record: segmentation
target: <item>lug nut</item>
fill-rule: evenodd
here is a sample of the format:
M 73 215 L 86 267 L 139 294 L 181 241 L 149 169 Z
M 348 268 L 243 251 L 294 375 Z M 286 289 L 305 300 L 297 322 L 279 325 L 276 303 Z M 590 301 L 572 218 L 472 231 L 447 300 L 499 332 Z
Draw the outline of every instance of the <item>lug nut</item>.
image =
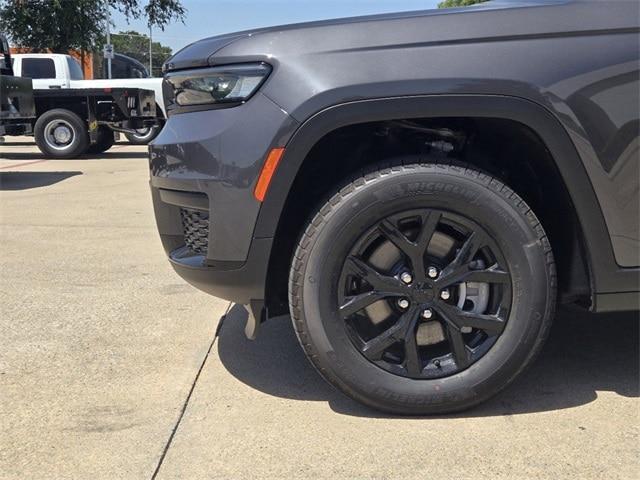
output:
M 404 272 L 400 275 L 400 279 L 406 284 L 410 284 L 412 281 L 412 275 L 408 272 Z
M 438 270 L 436 267 L 430 266 L 427 271 L 428 276 L 433 279 L 434 277 L 435 279 L 438 275 Z
M 402 309 L 404 309 L 408 308 L 409 304 L 409 302 L 408 300 L 403 298 L 404 299 L 400 299 L 397 301 L 397 305 Z
M 445 289 L 441 291 L 440 295 L 441 299 L 446 300 L 448 300 L 450 297 L 450 292 L 447 290 L 449 289 Z
M 432 318 L 433 314 L 432 310 L 430 309 L 425 309 L 422 313 L 422 318 L 427 319 L 428 319 Z

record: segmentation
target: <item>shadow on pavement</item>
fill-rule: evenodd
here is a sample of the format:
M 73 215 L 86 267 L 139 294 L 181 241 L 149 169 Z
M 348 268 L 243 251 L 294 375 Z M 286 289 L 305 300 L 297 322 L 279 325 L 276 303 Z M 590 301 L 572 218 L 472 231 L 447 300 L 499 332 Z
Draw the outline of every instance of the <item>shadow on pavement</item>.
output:
M 566 310 L 561 310 L 557 317 L 546 345 L 534 365 L 502 393 L 480 406 L 450 417 L 475 417 L 505 415 L 550 411 L 580 406 L 596 400 L 598 391 L 609 391 L 628 397 L 639 397 L 639 321 L 637 313 L 597 315 Z M 324 382 L 306 359 L 298 343 L 289 318 L 280 317 L 263 324 L 256 340 L 250 341 L 243 335 L 246 313 L 242 307 L 235 305 L 227 316 L 217 343 L 219 357 L 227 370 L 238 379 L 253 388 L 272 395 L 298 400 L 327 401 L 334 411 L 348 415 L 372 417 L 391 417 L 354 402 Z
M 148 154 L 146 150 L 141 152 L 138 151 L 132 152 L 107 151 L 103 153 L 95 154 L 85 154 L 73 159 L 57 159 L 51 158 L 47 160 L 63 161 L 68 160 L 100 160 L 121 159 L 148 158 Z M 1 158 L 11 160 L 41 160 L 45 157 L 39 151 L 37 152 L 2 152 L 0 159 Z
M 5 146 L 28 146 L 35 145 L 35 141 L 31 142 L 25 142 L 5 141 L 0 141 L 0 147 Z
M 81 171 L 69 171 L 67 172 L 0 172 L 0 191 L 23 190 L 47 186 L 55 184 L 73 176 L 82 175 Z
M 148 153 L 146 150 L 142 152 L 135 151 L 137 152 L 117 152 L 107 151 L 103 153 L 97 154 L 85 154 L 75 159 L 78 160 L 99 160 L 122 159 L 148 159 Z

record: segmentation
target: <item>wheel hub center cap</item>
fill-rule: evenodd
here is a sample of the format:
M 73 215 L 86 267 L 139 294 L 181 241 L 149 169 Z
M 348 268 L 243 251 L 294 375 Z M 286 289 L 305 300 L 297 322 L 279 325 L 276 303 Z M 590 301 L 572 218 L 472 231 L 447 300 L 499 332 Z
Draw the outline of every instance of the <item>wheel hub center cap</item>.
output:
M 69 129 L 65 126 L 58 126 L 54 131 L 54 137 L 57 143 L 66 143 L 70 140 L 71 136 L 71 133 Z
M 436 297 L 436 293 L 434 289 L 428 283 L 423 283 L 416 286 L 416 288 L 412 289 L 412 297 L 415 302 L 420 303 L 429 303 L 433 301 Z

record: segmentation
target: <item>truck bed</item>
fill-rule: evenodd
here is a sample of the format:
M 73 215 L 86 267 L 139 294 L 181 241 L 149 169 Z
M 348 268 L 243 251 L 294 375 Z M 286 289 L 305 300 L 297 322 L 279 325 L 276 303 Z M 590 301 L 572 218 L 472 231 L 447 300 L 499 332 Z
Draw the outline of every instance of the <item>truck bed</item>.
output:
M 132 118 L 155 118 L 156 114 L 155 105 L 154 92 L 150 90 L 144 90 L 133 88 L 115 88 L 105 87 L 103 88 L 94 88 L 34 89 L 33 94 L 36 101 L 50 99 L 67 99 L 71 101 L 75 99 L 83 98 L 90 99 L 96 102 L 115 102 L 126 116 Z
M 128 89 L 135 88 L 154 91 L 156 104 L 164 116 L 164 105 L 162 93 L 162 78 L 152 77 L 153 78 L 99 79 L 77 80 L 70 80 L 70 89 L 79 89 L 122 88 Z

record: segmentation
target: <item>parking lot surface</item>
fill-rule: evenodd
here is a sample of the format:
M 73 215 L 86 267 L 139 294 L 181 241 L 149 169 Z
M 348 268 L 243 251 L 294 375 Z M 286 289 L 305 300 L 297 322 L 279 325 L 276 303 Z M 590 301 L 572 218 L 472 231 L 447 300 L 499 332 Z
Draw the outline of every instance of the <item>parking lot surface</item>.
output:
M 0 478 L 355 478 L 637 478 L 640 467 L 639 429 L 640 419 L 637 314 L 591 315 L 563 309 L 539 360 L 507 391 L 476 409 L 456 415 L 421 418 L 390 417 L 358 405 L 326 385 L 304 358 L 287 317 L 265 323 L 256 341 L 247 341 L 243 333 L 245 312 L 233 305 L 216 338 L 217 324 L 229 303 L 206 295 L 183 283 L 167 263 L 155 228 L 148 187 L 146 148 L 119 144 L 102 155 L 72 160 L 44 160 L 30 138 L 7 138 L 0 153 Z

